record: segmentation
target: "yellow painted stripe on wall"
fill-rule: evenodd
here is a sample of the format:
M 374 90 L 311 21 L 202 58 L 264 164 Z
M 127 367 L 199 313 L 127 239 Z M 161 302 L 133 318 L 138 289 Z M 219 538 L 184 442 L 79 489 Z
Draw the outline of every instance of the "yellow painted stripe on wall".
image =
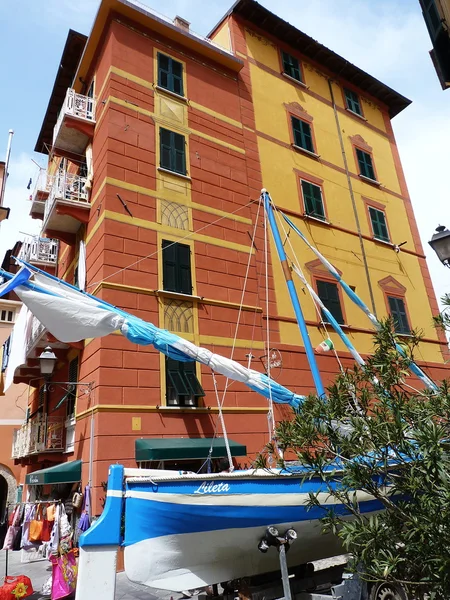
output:
M 252 224 L 252 220 L 237 214 L 232 214 L 218 209 L 194 202 L 184 200 L 184 201 L 178 203 L 188 207 L 219 216 L 247 224 Z M 133 184 L 109 177 L 105 177 L 105 183 L 131 191 L 137 192 L 155 198 L 160 198 L 162 194 L 157 194 L 157 192 L 144 187 Z
M 198 241 L 247 253 L 254 253 L 254 249 L 249 246 L 247 246 L 237 243 L 219 239 L 217 238 L 192 232 L 184 236 L 179 234 L 181 230 L 142 219 L 135 218 L 108 210 L 105 210 L 105 218 L 111 220 L 128 224 L 163 233 L 169 235 L 176 235 L 181 239 L 190 239 Z
M 245 155 L 245 149 L 239 147 L 204 133 L 191 128 L 186 128 L 178 126 L 177 128 L 189 134 L 197 136 L 232 150 L 238 153 Z M 122 106 L 128 109 L 161 121 L 164 119 L 158 119 L 155 113 L 131 103 L 113 96 L 110 96 L 106 101 Z

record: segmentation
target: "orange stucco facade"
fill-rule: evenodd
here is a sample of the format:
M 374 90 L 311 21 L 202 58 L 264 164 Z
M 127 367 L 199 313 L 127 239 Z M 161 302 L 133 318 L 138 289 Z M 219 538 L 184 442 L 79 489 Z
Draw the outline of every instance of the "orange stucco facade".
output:
M 76 91 L 83 94 L 91 87 L 96 104 L 94 133 L 71 120 L 70 126 L 87 135 L 92 157 L 92 182 L 88 212 L 78 207 L 57 208 L 59 216 L 73 216 L 80 224 L 77 232 L 47 229 L 46 234 L 61 239 L 57 276 L 73 284 L 79 262 L 80 241 L 86 245 L 86 290 L 106 301 L 204 347 L 259 370 L 268 345 L 280 351 L 283 365 L 275 375 L 279 382 L 301 394 L 313 391 L 312 377 L 285 294 L 279 265 L 272 248 L 268 250 L 266 278 L 264 227 L 257 200 L 266 181 L 277 181 L 267 164 L 283 144 L 291 152 L 290 144 L 270 135 L 260 114 L 261 80 L 256 67 L 268 74 L 263 58 L 255 57 L 256 48 L 247 31 L 250 26 L 232 15 L 214 34 L 219 42 L 233 50 L 217 52 L 175 29 L 128 12 L 117 16 L 120 5 L 108 0 L 102 7 L 77 72 Z M 136 467 L 134 440 L 143 437 L 211 437 L 222 434 L 217 407 L 226 385 L 223 377 L 217 377 L 218 397 L 210 369 L 196 365 L 196 376 L 205 393 L 195 407 L 168 405 L 164 357 L 152 348 L 134 345 L 118 334 L 54 349 L 59 359 L 53 381 L 68 381 L 70 360 L 79 359 L 78 382 L 89 383 L 89 390 L 78 387 L 74 445 L 67 452 L 41 453 L 19 460 L 24 475 L 60 461 L 83 459 L 82 480 L 86 484 L 91 461 L 95 513 L 99 512 L 108 466 L 114 462 Z M 237 458 L 237 464 L 249 465 L 268 440 L 268 401 L 235 382 L 226 390 L 224 413 L 228 437 L 247 446 L 248 457 Z M 189 246 L 192 294 L 164 290 L 162 255 L 163 242 L 174 242 Z M 185 137 L 186 175 L 161 168 L 160 129 L 169 130 Z M 177 95 L 159 87 L 157 71 L 158 52 L 182 64 L 184 95 Z M 384 139 L 393 146 L 393 173 L 398 172 L 398 194 L 415 225 L 392 134 L 387 107 L 382 106 L 377 127 L 386 128 Z M 63 158 L 68 172 L 79 172 L 80 156 L 53 147 L 47 172 L 56 174 Z M 446 345 L 436 334 L 430 335 L 431 360 L 425 361 L 430 372 L 440 380 L 445 376 L 441 351 Z M 61 390 L 50 387 L 44 404 L 52 416 L 64 418 L 67 413 Z M 339 368 L 334 356 L 326 355 L 318 358 L 325 385 L 331 383 Z M 420 289 L 427 289 L 436 309 L 426 265 L 420 257 L 411 255 L 421 270 Z M 316 317 L 306 317 L 314 341 L 325 336 Z M 348 334 L 357 335 L 369 349 L 371 330 L 358 325 Z M 314 167 L 289 163 L 289 171 L 309 172 L 314 182 Z M 352 241 L 356 235 L 350 226 L 338 226 L 340 236 Z M 275 419 L 290 416 L 287 407 L 275 406 Z M 37 389 L 31 396 L 31 414 L 40 407 Z M 287 203 L 285 210 L 293 217 L 301 217 L 300 210 Z M 344 366 L 353 364 L 347 352 L 339 351 Z M 386 250 L 373 243 L 370 251 L 376 255 Z M 323 225 L 311 225 L 320 238 Z M 310 94 L 324 95 L 324 89 L 313 90 Z M 30 366 L 36 366 L 36 356 L 30 358 Z M 89 443 L 92 424 L 95 439 Z M 30 376 L 23 371 L 21 381 Z M 55 342 L 47 336 L 44 343 Z

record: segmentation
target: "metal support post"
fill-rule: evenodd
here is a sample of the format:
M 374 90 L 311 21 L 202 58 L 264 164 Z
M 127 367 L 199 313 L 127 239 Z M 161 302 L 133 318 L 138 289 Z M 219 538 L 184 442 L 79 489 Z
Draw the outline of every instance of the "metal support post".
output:
M 286 557 L 286 544 L 282 543 L 278 548 L 282 580 L 284 596 L 285 600 L 292 600 L 290 584 L 289 576 Z

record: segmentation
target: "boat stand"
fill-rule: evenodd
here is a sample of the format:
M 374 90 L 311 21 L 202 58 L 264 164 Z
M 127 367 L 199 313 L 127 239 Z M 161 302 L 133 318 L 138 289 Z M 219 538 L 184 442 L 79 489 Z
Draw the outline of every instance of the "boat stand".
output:
M 367 584 L 355 574 L 345 575 L 346 558 L 339 558 L 331 567 L 328 560 L 325 568 L 320 568 L 320 564 L 325 561 L 319 561 L 319 570 L 315 570 L 315 566 L 311 563 L 288 569 L 286 555 L 290 547 L 297 539 L 297 534 L 295 530 L 289 529 L 281 536 L 275 527 L 269 527 L 258 545 L 258 550 L 265 553 L 274 547 L 279 555 L 280 571 L 230 582 L 225 585 L 223 594 L 219 596 L 220 600 L 368 600 Z M 217 597 L 214 589 L 213 597 Z M 212 600 L 210 595 L 207 600 Z

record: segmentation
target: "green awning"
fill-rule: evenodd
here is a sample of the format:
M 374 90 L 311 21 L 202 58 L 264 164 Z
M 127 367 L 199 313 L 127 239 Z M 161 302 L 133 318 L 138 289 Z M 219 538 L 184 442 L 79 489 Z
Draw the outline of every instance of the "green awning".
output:
M 169 460 L 196 459 L 201 459 L 205 460 L 208 456 L 212 444 L 212 458 L 222 458 L 227 456 L 225 444 L 223 438 L 179 438 L 147 438 L 145 439 L 136 439 L 135 444 L 136 462 L 146 461 Z M 228 440 L 232 456 L 247 456 L 246 446 L 238 443 L 232 440 Z
M 41 485 L 67 483 L 72 483 L 81 481 L 81 474 L 82 460 L 77 460 L 60 464 L 28 474 L 26 477 L 26 485 Z

